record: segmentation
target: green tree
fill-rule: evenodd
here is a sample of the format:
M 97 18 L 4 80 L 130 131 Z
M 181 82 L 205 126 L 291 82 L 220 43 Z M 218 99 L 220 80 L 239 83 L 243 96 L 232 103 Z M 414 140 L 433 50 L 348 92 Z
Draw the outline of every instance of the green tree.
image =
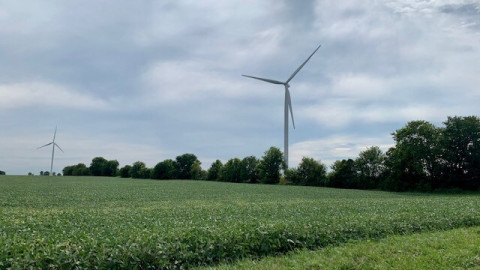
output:
M 437 175 L 439 166 L 438 164 L 439 148 L 439 131 L 435 126 L 428 122 L 424 121 L 411 121 L 404 127 L 393 133 L 393 137 L 396 142 L 396 146 L 390 149 L 387 153 L 386 164 L 389 171 L 387 179 L 384 185 L 387 189 L 399 191 L 410 190 L 430 190 L 436 186 L 434 180 L 438 179 Z
M 271 147 L 271 148 L 267 150 L 259 163 L 258 167 L 259 171 L 259 178 L 262 183 L 271 184 L 275 184 L 279 183 L 280 179 L 280 171 L 284 165 L 284 161 L 283 154 L 279 149 L 275 147 Z
M 145 167 L 146 168 L 142 168 L 140 172 L 140 178 L 144 179 L 148 179 L 151 178 L 153 170 L 153 169 Z
M 443 183 L 445 187 L 458 187 L 466 189 L 476 189 L 480 188 L 480 118 L 474 116 L 460 117 L 449 117 L 444 123 L 445 127 L 442 131 L 441 142 L 441 149 L 443 161 L 445 169 L 445 173 L 443 177 Z
M 219 174 L 223 166 L 222 162 L 219 160 L 217 160 L 213 163 L 212 163 L 210 168 L 208 169 L 207 174 L 207 180 L 211 180 L 216 181 L 214 180 L 219 180 Z
M 301 163 L 300 163 L 296 172 L 297 176 L 296 181 L 300 181 L 294 184 L 314 186 L 325 186 L 327 179 L 326 167 L 323 163 L 318 162 L 312 158 L 303 157 Z
M 90 171 L 88 167 L 84 164 L 82 163 L 76 164 L 78 165 L 73 166 L 72 173 L 73 176 L 86 176 L 90 175 Z
M 105 158 L 101 157 L 96 157 L 94 158 L 93 158 L 91 163 L 90 166 L 90 172 L 92 176 L 103 176 L 103 173 L 108 162 Z
M 197 180 L 206 180 L 207 174 L 207 172 L 203 170 L 201 166 L 201 162 L 198 160 L 196 160 L 193 164 L 191 168 L 191 175 L 192 179 Z
M 241 176 L 240 178 L 241 168 L 241 160 L 237 158 L 233 158 L 229 160 L 223 165 L 223 166 L 220 171 L 220 180 L 226 182 L 237 182 L 235 183 L 241 182 Z
M 378 146 L 372 146 L 361 152 L 360 152 L 359 156 L 355 161 L 355 165 L 358 175 L 359 183 L 359 187 L 369 189 L 378 188 L 385 171 L 385 155 Z
M 138 161 L 134 163 L 133 163 L 132 167 L 130 171 L 130 174 L 132 178 L 145 178 L 145 174 L 147 173 L 147 169 L 145 163 L 141 162 L 142 161 Z
M 130 178 L 131 176 L 130 172 L 132 168 L 133 167 L 129 165 L 125 165 L 125 166 L 121 168 L 119 172 L 120 176 L 120 177 L 125 178 Z
M 113 177 L 117 176 L 119 163 L 117 160 L 109 160 L 111 161 L 107 161 L 102 170 L 102 176 L 106 176 Z
M 339 188 L 359 188 L 355 166 L 355 162 L 351 159 L 346 160 L 338 160 L 333 163 L 331 167 L 332 171 L 330 173 L 328 177 L 328 186 Z
M 259 160 L 254 156 L 249 156 L 242 159 L 240 165 L 240 178 L 241 182 L 245 182 L 254 183 L 258 182 L 258 168 Z
M 176 172 L 175 163 L 172 159 L 168 159 L 158 163 L 157 164 L 153 169 L 152 176 L 153 179 L 164 179 L 162 180 L 169 179 L 175 179 L 177 174 Z
M 73 174 L 73 170 L 74 166 L 66 166 L 62 171 L 65 176 L 71 176 Z
M 175 164 L 178 175 L 178 179 L 192 179 L 192 167 L 197 159 L 196 155 L 187 153 L 176 157 L 176 161 Z
M 285 178 L 287 182 L 292 184 L 299 185 L 302 181 L 298 173 L 298 169 L 296 168 L 287 168 L 289 169 L 285 170 Z

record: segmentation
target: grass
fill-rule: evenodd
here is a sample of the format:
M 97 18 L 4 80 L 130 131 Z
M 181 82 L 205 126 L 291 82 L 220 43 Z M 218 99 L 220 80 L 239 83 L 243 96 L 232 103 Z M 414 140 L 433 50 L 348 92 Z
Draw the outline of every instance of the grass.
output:
M 433 232 L 401 236 L 391 236 L 375 241 L 352 241 L 339 246 L 333 246 L 314 251 L 304 250 L 279 257 L 268 257 L 259 261 L 245 260 L 234 264 L 221 266 L 207 269 L 229 270 L 240 269 L 318 269 L 439 269 L 480 269 L 480 227 L 471 227 L 439 232 Z
M 479 194 L 457 195 L 409 194 L 307 187 L 255 185 L 194 181 L 162 181 L 85 177 L 26 177 L 4 176 L 0 178 L 0 268 L 116 268 L 177 268 L 227 263 L 244 258 L 258 258 L 299 249 L 311 249 L 341 244 L 356 239 L 379 239 L 389 235 L 441 230 L 480 225 L 480 198 Z

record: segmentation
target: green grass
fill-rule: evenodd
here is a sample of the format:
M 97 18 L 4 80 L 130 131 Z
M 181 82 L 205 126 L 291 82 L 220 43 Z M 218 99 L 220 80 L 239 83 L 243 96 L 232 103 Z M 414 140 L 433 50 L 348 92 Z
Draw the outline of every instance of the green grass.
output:
M 162 181 L 85 177 L 26 177 L 4 176 L 0 178 L 0 268 L 94 268 L 174 268 L 229 263 L 240 258 L 257 258 L 305 248 L 311 249 L 340 244 L 353 239 L 379 239 L 388 235 L 440 230 L 480 225 L 480 198 L 479 194 L 457 195 L 407 194 L 308 187 L 255 185 L 192 181 Z
M 314 251 L 304 250 L 279 257 L 268 257 L 258 261 L 246 260 L 230 265 L 224 265 L 210 269 L 226 270 L 243 269 L 331 269 L 433 269 L 480 269 L 480 227 L 472 227 L 451 230 L 442 232 L 435 232 L 416 234 L 405 236 L 392 236 L 376 241 L 354 241 L 338 246 L 333 246 Z

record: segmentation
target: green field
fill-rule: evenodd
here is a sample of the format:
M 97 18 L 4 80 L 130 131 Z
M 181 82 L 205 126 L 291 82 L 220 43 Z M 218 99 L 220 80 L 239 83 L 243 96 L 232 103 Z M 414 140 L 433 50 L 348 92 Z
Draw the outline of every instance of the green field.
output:
M 338 245 L 354 239 L 379 239 L 389 235 L 441 230 L 480 225 L 480 198 L 479 194 L 463 195 L 442 195 L 394 193 L 276 185 L 272 186 L 196 181 L 163 181 L 84 177 L 27 177 L 1 176 L 0 181 L 0 268 L 27 268 L 31 266 L 41 268 L 143 268 L 175 268 L 230 263 L 235 260 L 245 258 L 256 258 L 284 253 L 296 249 L 310 249 Z
M 409 269 L 415 270 L 420 269 L 480 269 L 480 227 L 471 227 L 439 232 L 432 232 L 402 236 L 390 236 L 386 238 L 374 241 L 354 241 L 338 246 L 332 246 L 317 250 L 303 250 L 279 257 L 268 257 L 258 261 L 250 260 L 243 260 L 237 263 L 205 268 L 209 269 L 227 270 L 242 269 L 270 269 L 274 270 L 289 269 L 394 269 L 402 270 Z

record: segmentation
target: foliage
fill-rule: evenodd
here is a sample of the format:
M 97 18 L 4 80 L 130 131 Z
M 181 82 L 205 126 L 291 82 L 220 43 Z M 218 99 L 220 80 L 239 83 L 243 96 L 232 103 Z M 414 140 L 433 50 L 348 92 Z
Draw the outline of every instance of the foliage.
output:
M 116 160 L 109 160 L 105 165 L 102 171 L 102 175 L 104 176 L 108 176 L 115 177 L 119 172 L 118 168 L 119 166 L 119 162 Z
M 181 155 L 176 157 L 176 161 L 175 164 L 177 172 L 177 178 L 180 179 L 192 179 L 192 167 L 195 163 L 195 161 L 198 161 L 197 157 L 193 154 L 186 153 L 186 154 Z
M 326 173 L 326 166 L 320 162 L 318 162 L 312 158 L 303 157 L 301 162 L 298 167 L 297 171 L 301 181 L 299 184 L 303 185 L 318 186 L 325 186 L 326 180 L 327 180 Z
M 221 169 L 219 175 L 221 176 L 219 177 L 220 181 L 231 182 L 237 182 L 235 183 L 241 182 L 241 160 L 237 158 L 232 158 L 225 163 Z
M 108 161 L 105 158 L 101 157 L 96 157 L 94 158 L 93 158 L 89 168 L 90 168 L 90 172 L 92 176 L 103 176 L 103 174 L 104 166 L 105 168 Z
M 278 148 L 274 147 L 270 147 L 264 154 L 258 165 L 259 178 L 262 183 L 271 184 L 275 184 L 279 183 L 280 177 L 280 171 L 283 166 L 284 168 L 284 162 L 283 153 Z
M 359 188 L 360 186 L 358 182 L 357 174 L 355 166 L 355 162 L 351 159 L 346 160 L 338 160 L 333 163 L 331 167 L 332 170 L 329 175 L 328 180 L 328 186 L 339 188 Z
M 6 175 L 5 171 L 0 171 L 0 175 Z
M 390 172 L 386 184 L 388 189 L 400 191 L 411 190 L 429 190 L 435 187 L 434 179 L 437 173 L 439 150 L 438 152 L 439 133 L 438 129 L 430 123 L 425 121 L 411 121 L 404 127 L 391 134 L 396 142 L 396 146 L 388 151 L 386 163 Z
M 207 180 L 219 180 L 220 172 L 223 166 L 222 162 L 221 161 L 217 159 L 214 163 L 212 163 L 210 168 L 208 169 L 207 174 Z
M 318 162 L 312 158 L 303 157 L 301 162 L 297 168 L 290 169 L 286 170 L 285 174 L 285 178 L 290 182 L 294 184 L 300 185 L 319 186 L 325 186 L 327 181 L 326 172 L 326 167 L 323 163 Z
M 240 176 L 241 182 L 245 182 L 254 183 L 258 182 L 258 168 L 259 160 L 254 156 L 249 156 L 242 159 L 240 165 Z
M 145 163 L 141 162 L 142 161 L 138 161 L 134 163 L 133 163 L 132 167 L 130 171 L 130 174 L 132 178 L 148 178 L 150 177 L 145 177 L 147 172 L 148 172 L 146 167 Z
M 382 177 L 384 177 L 385 169 L 385 155 L 378 146 L 372 146 L 363 151 L 359 153 L 359 156 L 355 160 L 355 166 L 359 183 L 359 188 L 373 189 L 378 187 Z
M 131 176 L 130 172 L 132 168 L 133 167 L 129 165 L 125 165 L 125 166 L 121 168 L 119 172 L 120 176 L 120 177 L 125 178 L 130 178 Z
M 400 235 L 390 236 L 378 241 L 352 241 L 346 244 L 338 246 L 331 246 L 317 250 L 303 250 L 282 256 L 270 256 L 261 260 L 246 259 L 230 264 L 225 264 L 208 269 L 224 270 L 243 269 L 260 269 L 264 270 L 301 269 L 396 269 L 400 270 L 407 269 L 478 269 L 480 262 L 479 258 L 480 250 L 480 227 L 471 227 L 438 232 L 432 232 L 409 235 Z
M 441 144 L 441 155 L 444 162 L 445 172 L 443 184 L 447 187 L 459 187 L 467 189 L 476 189 L 480 188 L 480 118 L 472 116 L 466 117 L 449 117 L 444 123 L 445 127 L 442 131 Z
M 102 157 L 96 157 L 94 158 L 93 158 L 89 168 L 90 170 L 90 174 L 93 176 L 107 176 L 111 177 L 117 175 L 118 171 L 119 162 L 116 160 L 111 160 L 109 161 Z
M 152 178 L 155 179 L 164 179 L 162 180 L 169 179 L 175 179 L 176 175 L 176 172 L 174 160 L 168 159 L 158 163 L 157 164 L 153 169 L 152 174 Z
M 480 198 L 479 194 L 465 195 L 431 195 L 396 193 L 270 185 L 241 185 L 200 181 L 163 181 L 116 179 L 101 177 L 52 177 L 39 180 L 35 177 L 4 176 L 0 180 L 0 268 L 27 269 L 31 268 L 90 269 L 141 269 L 190 268 L 249 257 L 253 258 L 306 248 L 315 249 L 347 242 L 356 239 L 379 239 L 388 235 L 440 230 L 480 225 Z
M 197 180 L 206 180 L 207 176 L 207 172 L 203 170 L 201 166 L 201 162 L 199 160 L 195 160 L 191 168 L 191 175 L 192 179 Z

